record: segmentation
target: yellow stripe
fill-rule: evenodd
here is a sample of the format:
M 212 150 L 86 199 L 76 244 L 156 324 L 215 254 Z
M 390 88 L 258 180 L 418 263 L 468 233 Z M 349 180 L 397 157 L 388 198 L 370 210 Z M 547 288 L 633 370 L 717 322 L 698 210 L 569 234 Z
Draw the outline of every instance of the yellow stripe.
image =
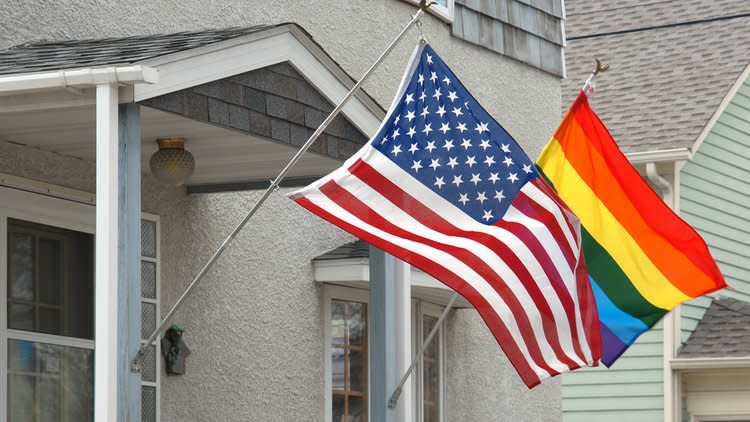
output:
M 643 297 L 655 306 L 669 310 L 677 304 L 690 298 L 673 285 L 659 270 L 644 252 L 633 238 L 583 180 L 572 165 L 568 162 L 558 141 L 553 137 L 541 153 L 537 162 L 547 176 L 554 185 L 559 195 L 580 219 L 581 223 L 601 246 L 610 254 Z

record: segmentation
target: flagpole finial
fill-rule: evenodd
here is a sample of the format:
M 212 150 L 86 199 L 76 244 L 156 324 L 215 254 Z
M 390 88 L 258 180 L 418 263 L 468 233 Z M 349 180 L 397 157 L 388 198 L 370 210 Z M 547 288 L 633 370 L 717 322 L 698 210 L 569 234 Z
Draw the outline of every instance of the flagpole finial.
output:
M 603 73 L 609 70 L 611 66 L 607 64 L 603 64 L 598 58 L 595 58 L 596 66 L 594 71 L 593 72 L 594 75 L 599 75 L 597 74 Z
M 436 1 L 434 1 L 420 0 L 419 7 L 421 10 L 425 10 L 427 9 L 434 4 L 436 4 Z

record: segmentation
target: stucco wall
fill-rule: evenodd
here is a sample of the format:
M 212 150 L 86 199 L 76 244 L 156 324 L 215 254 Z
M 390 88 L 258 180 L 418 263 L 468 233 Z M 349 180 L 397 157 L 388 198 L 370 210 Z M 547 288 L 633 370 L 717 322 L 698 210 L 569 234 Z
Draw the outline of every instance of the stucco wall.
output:
M 351 239 L 348 235 L 312 216 L 282 196 L 283 190 L 273 196 L 231 246 L 174 320 L 187 329 L 185 338 L 192 351 L 185 377 L 162 377 L 162 421 L 266 420 L 315 421 L 323 419 L 323 355 L 320 288 L 313 282 L 310 259 Z M 6 2 L 0 15 L 0 48 L 40 39 L 95 38 L 293 21 L 303 26 L 345 70 L 358 78 L 415 11 L 409 4 L 393 0 L 364 1 L 336 0 L 324 8 L 317 3 L 285 0 L 228 1 L 218 4 L 202 1 L 69 1 L 62 3 L 26 0 Z M 502 420 L 526 421 L 560 420 L 560 387 L 555 379 L 529 393 L 520 381 L 474 310 L 456 311 L 449 323 L 447 341 L 447 420 L 485 421 Z M 560 119 L 560 79 L 492 52 L 451 37 L 448 25 L 430 16 L 423 27 L 432 44 L 479 100 L 534 157 L 549 137 Z M 164 313 L 257 196 L 258 192 L 187 195 L 180 189 L 159 189 L 147 175 L 144 180 L 144 210 L 161 216 L 162 279 L 162 311 Z M 0 171 L 90 191 L 94 188 L 94 163 L 0 142 Z M 408 36 L 364 87 L 381 105 L 389 105 L 417 36 Z

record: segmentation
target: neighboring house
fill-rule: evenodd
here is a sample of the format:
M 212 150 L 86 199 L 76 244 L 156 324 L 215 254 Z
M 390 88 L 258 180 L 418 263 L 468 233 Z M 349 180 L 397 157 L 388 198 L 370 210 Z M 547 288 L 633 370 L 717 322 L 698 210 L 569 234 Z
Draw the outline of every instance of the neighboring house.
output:
M 155 345 L 145 360 L 142 375 L 130 373 L 128 365 L 138 347 L 288 159 L 413 15 L 414 3 L 399 0 L 310 2 L 284 1 L 181 2 L 160 0 L 97 3 L 85 8 L 81 3 L 23 1 L 3 6 L 0 23 L 0 357 L 0 421 L 88 421 L 134 420 L 142 409 L 142 421 L 365 421 L 372 410 L 372 379 L 395 380 L 400 374 L 394 366 L 388 375 L 370 359 L 372 347 L 399 337 L 399 364 L 406 365 L 451 294 L 441 285 L 415 270 L 394 331 L 374 339 L 369 290 L 369 251 L 344 246 L 355 239 L 303 210 L 284 194 L 336 168 L 374 134 L 396 89 L 418 35 L 416 28 L 406 37 L 297 166 L 282 189 L 272 194 L 172 320 L 186 330 L 183 338 L 191 351 L 184 376 L 167 376 Z M 443 0 L 423 21 L 422 31 L 463 82 L 533 157 L 560 120 L 563 34 L 561 0 L 479 2 Z M 418 421 L 560 420 L 560 380 L 553 379 L 528 392 L 475 311 L 460 305 L 451 313 L 404 394 L 397 411 Z M 184 188 L 161 184 L 149 173 L 148 159 L 157 149 L 156 138 L 183 137 L 195 158 L 195 171 Z
M 750 346 L 735 337 L 748 334 L 747 304 L 750 300 L 750 88 L 750 52 L 750 7 L 746 1 L 654 1 L 566 1 L 567 47 L 565 51 L 568 74 L 563 86 L 563 106 L 571 101 L 593 67 L 595 56 L 612 67 L 599 77 L 599 88 L 590 99 L 594 108 L 632 162 L 682 217 L 704 237 L 730 288 L 681 306 L 652 330 L 643 335 L 611 369 L 581 371 L 563 376 L 563 409 L 565 421 L 729 421 L 750 419 Z

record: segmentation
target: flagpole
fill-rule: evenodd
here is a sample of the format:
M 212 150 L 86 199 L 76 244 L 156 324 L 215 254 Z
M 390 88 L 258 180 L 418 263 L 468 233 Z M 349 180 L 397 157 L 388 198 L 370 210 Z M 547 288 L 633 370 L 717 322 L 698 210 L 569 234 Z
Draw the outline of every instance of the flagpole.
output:
M 595 78 L 601 73 L 603 73 L 609 70 L 610 66 L 601 62 L 598 58 L 595 58 L 596 66 L 594 70 L 585 82 L 582 89 L 586 96 L 590 96 L 591 93 L 593 93 L 596 87 Z
M 458 297 L 458 293 L 454 292 L 451 298 L 443 311 L 428 335 L 418 353 L 413 356 L 411 364 L 402 377 L 399 383 L 391 395 L 388 401 L 388 408 L 392 409 L 396 408 L 399 399 L 402 393 L 404 385 L 411 374 L 416 367 L 417 364 L 421 362 L 425 351 L 430 344 L 445 318 L 446 318 L 454 303 Z
M 245 216 L 228 236 L 195 277 L 177 300 L 158 326 L 141 346 L 131 364 L 131 372 L 140 372 L 142 363 L 150 346 L 159 334 L 163 331 L 189 294 L 202 279 L 228 246 L 275 189 L 286 176 L 291 169 L 318 138 L 324 132 L 346 103 L 356 92 L 362 84 L 396 46 L 406 33 L 419 19 L 426 9 L 436 2 L 421 0 L 418 11 L 390 44 L 348 92 L 345 96 L 289 161 L 279 173 L 276 178 L 271 180 L 269 186 L 259 198 Z

